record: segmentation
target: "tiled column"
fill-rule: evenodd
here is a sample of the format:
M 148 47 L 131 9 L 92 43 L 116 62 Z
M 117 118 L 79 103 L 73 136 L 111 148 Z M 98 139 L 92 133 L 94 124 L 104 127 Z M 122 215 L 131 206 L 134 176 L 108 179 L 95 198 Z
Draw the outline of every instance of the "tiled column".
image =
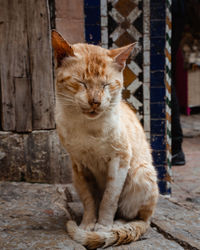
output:
M 150 8 L 151 12 L 150 17 L 150 27 L 151 33 L 150 37 L 151 43 L 151 53 L 150 62 L 151 77 L 150 92 L 151 130 L 151 144 L 153 151 L 154 164 L 158 170 L 159 184 L 160 189 L 161 193 L 166 194 L 171 193 L 170 186 L 166 184 L 170 181 L 170 172 L 167 166 L 166 157 L 167 148 L 166 147 L 166 102 L 165 104 L 166 97 L 165 74 L 165 45 L 166 23 L 166 1 L 164 0 L 156 1 L 158 0 L 150 0 Z
M 101 26 L 100 7 L 100 0 L 84 0 L 84 4 L 85 22 L 85 39 L 87 43 L 98 44 L 102 43 L 101 42 Z

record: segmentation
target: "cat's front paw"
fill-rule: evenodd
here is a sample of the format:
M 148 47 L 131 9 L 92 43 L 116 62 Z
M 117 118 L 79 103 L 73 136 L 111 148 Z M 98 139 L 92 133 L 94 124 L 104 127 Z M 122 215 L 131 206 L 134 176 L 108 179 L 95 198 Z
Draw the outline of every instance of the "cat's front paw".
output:
M 95 223 L 92 222 L 87 224 L 85 223 L 81 223 L 79 227 L 84 230 L 89 231 L 93 231 L 95 227 Z
M 109 231 L 112 229 L 112 225 L 106 225 L 106 226 L 99 223 L 96 223 L 94 229 L 94 231 L 100 231 L 104 232 Z

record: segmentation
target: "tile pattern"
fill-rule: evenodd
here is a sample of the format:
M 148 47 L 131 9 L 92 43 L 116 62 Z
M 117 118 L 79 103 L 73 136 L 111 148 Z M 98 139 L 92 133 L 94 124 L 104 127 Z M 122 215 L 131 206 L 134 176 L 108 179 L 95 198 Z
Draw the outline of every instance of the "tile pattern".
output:
M 124 71 L 124 85 L 123 96 L 132 106 L 143 124 L 146 133 L 151 142 L 153 153 L 154 164 L 158 170 L 159 184 L 161 193 L 166 194 L 170 193 L 170 186 L 168 185 L 171 175 L 169 167 L 166 167 L 167 163 L 170 158 L 168 157 L 166 162 L 166 153 L 170 144 L 166 144 L 166 126 L 170 129 L 169 123 L 166 123 L 166 109 L 168 115 L 170 114 L 169 107 L 165 103 L 166 94 L 165 81 L 165 52 L 166 12 L 166 0 L 144 0 L 84 0 L 86 17 L 85 20 L 86 38 L 86 42 L 98 44 L 99 43 L 106 48 L 115 48 L 137 41 L 139 42 L 139 48 L 135 51 L 135 55 L 130 58 Z M 89 17 L 89 11 L 93 12 Z
M 140 46 L 134 51 L 134 58 L 133 56 L 128 60 L 127 65 L 124 71 L 124 83 L 123 98 L 128 101 L 136 112 L 138 117 L 144 125 L 149 139 L 150 137 L 150 127 L 149 116 L 150 118 L 149 109 L 149 89 L 147 86 L 143 86 L 143 78 L 145 78 L 147 83 L 149 80 L 148 71 L 149 59 L 149 54 L 147 50 L 145 58 L 147 59 L 144 65 L 146 67 L 145 74 L 143 74 L 143 34 L 143 11 L 142 13 L 143 5 L 143 1 L 123 0 L 102 0 L 101 3 L 101 19 L 103 22 L 101 25 L 101 41 L 103 46 L 109 48 L 115 48 L 119 47 L 138 41 Z M 146 25 L 146 33 L 148 36 L 148 25 Z M 147 94 L 144 99 L 144 90 L 146 94 Z

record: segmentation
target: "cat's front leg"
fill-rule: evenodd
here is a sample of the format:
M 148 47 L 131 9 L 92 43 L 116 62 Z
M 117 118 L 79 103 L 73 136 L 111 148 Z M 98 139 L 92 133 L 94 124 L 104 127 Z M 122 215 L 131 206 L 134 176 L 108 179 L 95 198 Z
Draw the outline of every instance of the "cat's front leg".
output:
M 86 178 L 84 171 L 81 166 L 76 165 L 78 164 L 73 163 L 73 177 L 74 185 L 76 189 L 83 204 L 84 208 L 84 212 L 81 224 L 80 225 L 81 228 L 90 231 L 94 229 L 95 224 L 97 220 L 96 211 L 96 206 L 94 198 L 90 190 L 89 184 L 90 186 L 90 184 Z
M 129 160 L 122 159 L 119 157 L 115 157 L 110 161 L 109 166 L 107 178 L 107 183 L 102 200 L 100 204 L 99 212 L 98 217 L 98 222 L 95 226 L 95 230 L 108 229 L 112 226 L 114 217 L 117 210 L 119 198 L 123 188 L 124 183 L 126 179 L 129 167 Z

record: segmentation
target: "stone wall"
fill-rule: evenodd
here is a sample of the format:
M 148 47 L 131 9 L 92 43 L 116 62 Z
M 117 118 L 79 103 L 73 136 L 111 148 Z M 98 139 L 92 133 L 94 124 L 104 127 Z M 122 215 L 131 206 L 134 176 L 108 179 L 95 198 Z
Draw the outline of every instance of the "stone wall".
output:
M 83 0 L 55 0 L 55 10 L 56 8 L 55 15 L 55 22 L 56 30 L 61 33 L 64 38 L 70 43 L 77 43 L 84 42 L 84 5 Z
M 42 130 L 38 131 L 34 131 L 31 133 L 22 134 L 18 133 L 6 132 L 0 131 L 0 180 L 15 181 L 23 181 L 45 183 L 67 183 L 71 182 L 71 172 L 69 156 L 60 144 L 58 137 L 55 130 Z

